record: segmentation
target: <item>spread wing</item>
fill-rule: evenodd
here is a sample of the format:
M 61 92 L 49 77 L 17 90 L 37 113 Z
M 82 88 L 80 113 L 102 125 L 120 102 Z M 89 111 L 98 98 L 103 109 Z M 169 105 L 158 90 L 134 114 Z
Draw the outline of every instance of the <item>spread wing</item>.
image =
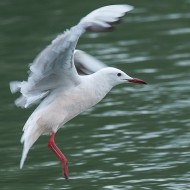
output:
M 83 75 L 88 75 L 94 73 L 99 70 L 105 67 L 107 67 L 107 65 L 102 62 L 94 57 L 90 55 L 83 51 L 79 50 L 75 50 L 74 55 L 74 63 L 77 70 L 78 74 Z
M 60 86 L 66 90 L 75 86 L 80 83 L 80 78 L 76 70 L 74 63 L 74 51 L 78 40 L 81 35 L 86 31 L 99 32 L 112 31 L 114 23 L 115 25 L 125 14 L 125 13 L 133 9 L 133 7 L 126 5 L 110 5 L 98 9 L 92 12 L 85 17 L 75 26 L 56 37 L 57 38 L 39 54 L 30 66 L 30 73 L 27 81 L 20 82 L 16 81 L 10 83 L 11 92 L 14 93 L 17 91 L 20 91 L 22 95 L 15 101 L 16 105 L 25 108 L 33 104 L 38 102 L 45 97 L 53 90 L 60 87 Z M 88 62 L 81 59 L 86 63 Z

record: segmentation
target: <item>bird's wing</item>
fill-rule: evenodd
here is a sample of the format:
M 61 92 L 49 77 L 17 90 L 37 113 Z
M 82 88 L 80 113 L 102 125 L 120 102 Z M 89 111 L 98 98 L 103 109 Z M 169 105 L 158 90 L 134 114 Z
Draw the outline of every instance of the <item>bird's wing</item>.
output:
M 10 83 L 11 92 L 13 93 L 17 91 L 21 91 L 21 97 L 16 100 L 16 105 L 25 108 L 34 103 L 39 102 L 43 98 L 47 96 L 51 91 L 61 86 L 66 89 L 73 87 L 80 83 L 79 76 L 74 65 L 73 57 L 73 53 L 75 49 L 77 42 L 79 38 L 85 31 L 100 32 L 111 31 L 113 28 L 113 24 L 118 23 L 125 13 L 133 9 L 133 7 L 128 5 L 110 5 L 98 9 L 92 12 L 85 17 L 75 26 L 56 37 L 57 38 L 39 54 L 34 61 L 30 66 L 30 73 L 27 81 L 20 82 L 16 81 Z
M 102 62 L 94 57 L 81 50 L 75 50 L 74 53 L 74 63 L 77 70 L 78 74 L 83 75 L 88 75 L 96 72 L 101 69 L 105 67 L 107 67 L 107 65 Z

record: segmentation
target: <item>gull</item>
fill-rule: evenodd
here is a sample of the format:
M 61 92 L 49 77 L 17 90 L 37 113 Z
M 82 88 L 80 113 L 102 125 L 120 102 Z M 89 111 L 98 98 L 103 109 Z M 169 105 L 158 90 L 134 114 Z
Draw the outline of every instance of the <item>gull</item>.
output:
M 114 86 L 124 83 L 134 83 L 147 84 L 142 80 L 137 78 L 133 78 L 129 76 L 124 72 L 116 68 L 106 66 L 93 57 L 80 50 L 75 49 L 79 38 L 85 31 L 96 32 L 107 32 L 112 31 L 114 27 L 128 11 L 132 11 L 133 7 L 129 5 L 108 5 L 95 10 L 90 13 L 81 19 L 78 24 L 72 27 L 56 37 L 34 60 L 30 67 L 30 73 L 27 81 L 14 81 L 10 83 L 10 88 L 12 93 L 20 91 L 21 95 L 15 102 L 16 105 L 23 108 L 27 108 L 34 104 L 39 104 L 38 106 L 30 116 L 26 122 L 23 129 L 23 134 L 21 138 L 21 143 L 23 143 L 23 150 L 20 165 L 21 169 L 29 151 L 32 146 L 41 135 L 48 134 L 50 135 L 48 146 L 58 158 L 62 165 L 62 173 L 65 179 L 68 179 L 69 175 L 68 166 L 68 161 L 66 157 L 56 145 L 54 140 L 56 132 L 66 123 L 82 112 L 100 102 Z M 84 74 L 78 74 L 76 67 Z M 92 67 L 90 66 L 92 62 Z

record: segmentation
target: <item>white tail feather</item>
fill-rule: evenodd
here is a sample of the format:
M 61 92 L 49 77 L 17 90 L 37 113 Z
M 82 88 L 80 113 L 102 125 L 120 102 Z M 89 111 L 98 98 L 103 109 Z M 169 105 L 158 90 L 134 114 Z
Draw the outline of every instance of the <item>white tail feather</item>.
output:
M 23 149 L 20 165 L 20 168 L 22 168 L 24 164 L 26 158 L 29 151 L 32 146 L 36 141 L 43 133 L 45 128 L 43 127 L 45 126 L 38 126 L 37 122 L 34 121 L 32 115 L 31 116 L 26 123 L 23 129 L 24 131 L 24 133 L 21 138 L 21 143 L 23 143 L 24 144 Z

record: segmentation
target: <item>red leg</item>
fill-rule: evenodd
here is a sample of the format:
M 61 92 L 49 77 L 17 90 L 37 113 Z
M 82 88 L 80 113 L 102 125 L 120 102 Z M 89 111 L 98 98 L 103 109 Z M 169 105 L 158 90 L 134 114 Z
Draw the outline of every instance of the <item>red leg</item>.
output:
M 55 134 L 56 133 L 52 132 L 52 136 L 51 134 L 49 141 L 48 142 L 48 146 L 54 153 L 58 158 L 60 161 L 62 165 L 62 170 L 63 176 L 66 178 L 64 179 L 68 179 L 69 175 L 68 166 L 68 162 L 66 157 L 65 156 L 56 145 L 54 141 L 54 138 Z

